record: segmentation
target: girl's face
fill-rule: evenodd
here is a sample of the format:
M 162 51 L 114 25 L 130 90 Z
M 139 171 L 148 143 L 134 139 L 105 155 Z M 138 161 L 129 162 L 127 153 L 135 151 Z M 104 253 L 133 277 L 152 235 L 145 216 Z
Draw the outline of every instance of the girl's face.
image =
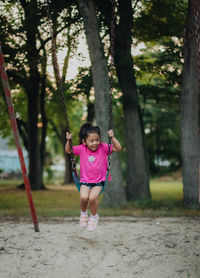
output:
M 87 146 L 91 151 L 95 151 L 97 150 L 100 143 L 100 138 L 98 134 L 96 133 L 89 133 L 86 139 L 86 140 L 83 141 L 83 144 Z

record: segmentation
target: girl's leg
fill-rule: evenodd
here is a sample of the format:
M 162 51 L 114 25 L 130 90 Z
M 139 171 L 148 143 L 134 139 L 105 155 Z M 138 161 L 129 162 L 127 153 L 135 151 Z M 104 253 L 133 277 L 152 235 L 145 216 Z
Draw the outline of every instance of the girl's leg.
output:
M 93 187 L 89 195 L 89 199 L 91 215 L 89 219 L 87 229 L 88 231 L 92 231 L 96 229 L 98 223 L 99 215 L 97 213 L 98 204 L 97 199 L 101 191 L 102 187 L 98 186 L 94 186 L 96 187 Z
M 87 206 L 89 198 L 90 188 L 85 185 L 81 185 L 80 194 L 80 205 L 81 209 L 80 220 L 80 226 L 84 228 L 86 228 L 88 225 L 88 214 L 86 208 L 87 210 Z
M 93 187 L 89 195 L 89 200 L 91 214 L 94 215 L 92 216 L 96 215 L 98 206 L 98 202 L 97 199 L 101 191 L 102 187 L 100 186 L 97 186 Z
M 87 208 L 88 201 L 89 199 L 90 189 L 89 187 L 85 185 L 81 185 L 80 192 L 80 207 L 83 213 L 84 212 L 85 212 Z

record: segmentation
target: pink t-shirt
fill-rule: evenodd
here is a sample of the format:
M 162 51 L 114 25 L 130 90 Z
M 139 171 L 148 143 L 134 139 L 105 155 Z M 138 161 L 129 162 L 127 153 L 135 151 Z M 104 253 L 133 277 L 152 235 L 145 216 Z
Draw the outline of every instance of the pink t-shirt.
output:
M 88 147 L 83 144 L 77 146 L 73 146 L 73 150 L 74 154 L 80 156 L 80 182 L 95 183 L 102 182 L 100 181 L 105 181 L 106 177 L 107 167 L 108 145 L 107 143 L 106 143 L 100 143 L 98 148 L 95 152 L 91 151 Z M 111 145 L 110 149 L 110 153 L 112 153 L 113 145 Z M 110 181 L 111 177 L 109 177 Z

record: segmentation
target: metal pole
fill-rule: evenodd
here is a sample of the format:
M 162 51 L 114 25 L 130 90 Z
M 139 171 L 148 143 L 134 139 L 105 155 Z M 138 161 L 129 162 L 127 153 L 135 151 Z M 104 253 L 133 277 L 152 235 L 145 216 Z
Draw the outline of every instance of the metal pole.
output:
M 30 184 L 29 179 L 28 177 L 25 163 L 22 149 L 20 143 L 19 133 L 18 129 L 15 115 L 14 108 L 11 96 L 10 88 L 6 71 L 5 64 L 1 47 L 1 44 L 0 47 L 0 73 L 2 80 L 4 91 L 5 93 L 8 110 L 10 116 L 11 124 L 14 136 L 17 149 L 23 177 L 28 199 L 30 209 L 34 226 L 34 228 L 35 232 L 39 232 L 39 229 L 38 222 L 34 205 L 32 197 Z

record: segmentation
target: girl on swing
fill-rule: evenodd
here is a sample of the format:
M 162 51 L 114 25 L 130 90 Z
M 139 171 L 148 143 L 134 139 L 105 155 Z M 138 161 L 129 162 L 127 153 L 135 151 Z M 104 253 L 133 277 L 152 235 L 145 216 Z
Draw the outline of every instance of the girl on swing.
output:
M 108 134 L 112 141 L 112 143 L 109 150 L 108 144 L 101 142 L 101 132 L 99 127 L 93 126 L 89 123 L 84 123 L 80 129 L 79 133 L 80 145 L 73 146 L 73 150 L 74 154 L 80 156 L 80 186 L 81 184 L 80 193 L 80 206 L 81 210 L 80 221 L 80 226 L 85 228 L 89 231 L 93 231 L 97 227 L 99 216 L 97 213 L 98 204 L 97 199 L 104 185 L 106 177 L 107 167 L 107 157 L 110 153 L 119 151 L 121 150 L 121 146 L 117 139 L 115 138 L 113 130 L 109 130 Z M 69 154 L 71 153 L 69 141 L 73 135 L 67 132 L 66 135 L 67 143 L 66 141 L 65 151 Z M 88 219 L 87 206 L 89 202 L 91 215 Z M 111 178 L 109 176 L 109 181 Z

